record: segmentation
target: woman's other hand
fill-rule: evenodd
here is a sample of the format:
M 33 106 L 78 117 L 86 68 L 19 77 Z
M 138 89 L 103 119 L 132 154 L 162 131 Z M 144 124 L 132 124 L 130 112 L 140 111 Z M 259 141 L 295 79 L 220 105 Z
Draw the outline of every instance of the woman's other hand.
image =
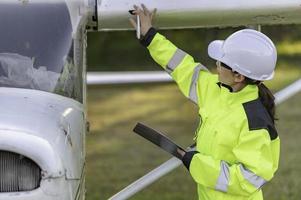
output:
M 186 152 L 178 148 L 177 147 L 177 151 L 182 157 L 183 158 Z

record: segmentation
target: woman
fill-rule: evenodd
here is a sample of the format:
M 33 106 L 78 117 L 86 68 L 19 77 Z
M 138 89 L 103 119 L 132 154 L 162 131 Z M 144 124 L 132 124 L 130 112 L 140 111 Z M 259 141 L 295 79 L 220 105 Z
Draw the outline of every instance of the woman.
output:
M 208 48 L 208 55 L 217 61 L 217 75 L 212 74 L 202 65 L 194 61 L 193 58 L 175 46 L 152 27 L 152 21 L 155 11 L 151 12 L 142 4 L 142 9 L 134 5 L 134 14 L 139 15 L 141 22 L 141 33 L 143 37 L 141 43 L 148 48 L 153 59 L 169 73 L 177 83 L 183 94 L 197 104 L 202 121 L 197 131 L 196 144 L 196 151 L 180 152 L 183 156 L 182 161 L 197 184 L 198 188 L 199 199 L 206 200 L 258 200 L 263 199 L 261 188 L 265 183 L 271 180 L 278 167 L 280 142 L 274 123 L 275 119 L 275 106 L 273 94 L 263 85 L 263 80 L 269 80 L 273 78 L 277 57 L 276 49 L 272 41 L 266 35 L 254 30 L 246 29 L 235 32 L 224 41 L 220 40 L 211 42 Z M 133 26 L 137 26 L 134 19 L 129 19 Z

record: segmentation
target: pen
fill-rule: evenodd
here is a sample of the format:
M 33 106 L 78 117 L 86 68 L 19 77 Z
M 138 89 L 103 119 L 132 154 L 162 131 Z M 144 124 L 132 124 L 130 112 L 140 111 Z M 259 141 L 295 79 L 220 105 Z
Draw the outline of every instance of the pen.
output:
M 139 15 L 136 15 L 137 17 L 137 24 L 136 35 L 137 39 L 140 39 L 141 34 L 140 19 Z M 129 10 L 129 12 L 131 15 L 135 15 L 134 12 L 133 14 L 134 10 Z
M 137 17 L 137 28 L 136 33 L 137 39 L 140 39 L 141 32 L 140 29 L 140 18 L 138 14 Z

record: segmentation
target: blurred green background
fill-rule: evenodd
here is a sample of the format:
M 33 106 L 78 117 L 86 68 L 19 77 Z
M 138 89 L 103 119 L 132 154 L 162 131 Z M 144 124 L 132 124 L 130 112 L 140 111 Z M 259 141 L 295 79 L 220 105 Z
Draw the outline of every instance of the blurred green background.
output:
M 175 83 L 158 83 L 154 84 L 137 84 L 88 86 L 88 118 L 91 124 L 91 130 L 87 137 L 87 157 L 86 174 L 87 200 L 94 200 L 107 199 L 120 190 L 171 157 L 168 154 L 133 133 L 132 129 L 138 121 L 143 122 L 163 132 L 183 146 L 187 146 L 192 143 L 194 132 L 198 122 L 197 113 L 197 108 L 180 93 Z M 299 190 L 301 186 L 301 160 L 300 147 L 301 137 L 300 133 L 301 127 L 300 123 L 301 117 L 301 93 L 286 102 L 278 106 L 277 113 L 278 118 L 277 127 L 281 140 L 281 152 L 280 165 L 274 179 L 263 187 L 265 200 L 301 200 L 301 194 Z M 146 49 L 142 47 L 136 39 L 134 32 L 112 32 L 88 33 L 88 71 L 135 71 L 162 70 L 151 59 Z M 289 26 L 272 26 L 262 27 L 262 32 L 266 33 L 276 44 L 278 52 L 278 60 L 275 78 L 266 84 L 275 92 L 283 88 L 290 83 L 301 77 L 301 68 L 300 64 L 301 58 L 301 26 L 291 25 Z M 210 41 L 217 39 L 223 39 L 239 28 L 215 29 L 195 29 L 160 31 L 179 47 L 189 53 L 198 61 L 209 67 L 214 71 L 216 63 L 207 57 L 207 47 Z M 131 198 L 137 200 L 168 200 L 197 199 L 196 187 L 185 168 L 182 166 Z

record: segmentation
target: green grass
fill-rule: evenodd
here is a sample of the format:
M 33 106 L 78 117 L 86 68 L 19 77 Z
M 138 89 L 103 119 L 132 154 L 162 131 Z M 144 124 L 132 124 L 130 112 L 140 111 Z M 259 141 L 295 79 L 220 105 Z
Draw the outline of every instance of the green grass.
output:
M 301 188 L 301 154 L 300 150 L 301 136 L 300 132 L 301 128 L 300 119 L 301 121 L 301 94 L 299 94 L 290 99 L 286 102 L 278 106 L 278 116 L 280 120 L 278 121 L 277 126 L 281 141 L 281 147 L 280 164 L 279 169 L 274 179 L 264 187 L 265 196 L 267 200 L 297 200 L 301 199 L 300 186 Z
M 132 130 L 135 124 L 139 121 L 144 122 L 160 130 L 170 133 L 171 137 L 175 139 L 185 146 L 190 144 L 193 133 L 194 127 L 197 123 L 196 119 L 197 113 L 192 104 L 185 99 L 179 92 L 174 84 L 157 84 L 153 85 L 115 86 L 107 87 L 89 87 L 89 119 L 91 123 L 91 133 L 87 138 L 87 199 L 106 199 L 130 183 L 169 158 L 169 156 L 156 147 L 134 134 Z M 143 199 L 154 199 L 152 196 L 153 189 L 147 188 L 151 192 L 143 195 Z M 190 180 L 188 175 L 183 168 L 180 179 L 184 178 Z M 171 186 L 174 178 L 170 176 L 169 180 Z M 160 183 L 159 192 L 162 190 Z M 171 192 L 170 195 L 178 195 Z M 175 192 L 178 189 L 174 188 Z
M 132 132 L 133 127 L 138 121 L 143 122 L 163 132 L 183 146 L 187 146 L 192 143 L 194 132 L 198 122 L 197 115 L 197 108 L 182 95 L 174 83 L 166 84 L 146 84 L 107 86 L 94 86 L 88 88 L 88 114 L 91 125 L 91 131 L 87 138 L 87 165 L 86 176 L 87 200 L 106 199 L 168 159 L 169 155 Z M 277 124 L 278 129 L 281 139 L 281 152 L 280 167 L 274 179 L 264 187 L 264 193 L 267 200 L 296 200 L 301 199 L 299 189 L 301 185 L 301 164 L 300 147 L 301 137 L 300 130 L 301 108 L 300 104 L 301 94 L 278 106 L 278 115 L 280 119 Z M 185 168 L 182 166 L 131 198 L 135 200 L 164 200 L 197 199 L 196 187 Z M 285 70 L 281 68 L 277 71 L 275 80 L 266 83 L 274 91 L 278 90 L 294 80 L 301 76 L 301 70 L 296 68 Z

